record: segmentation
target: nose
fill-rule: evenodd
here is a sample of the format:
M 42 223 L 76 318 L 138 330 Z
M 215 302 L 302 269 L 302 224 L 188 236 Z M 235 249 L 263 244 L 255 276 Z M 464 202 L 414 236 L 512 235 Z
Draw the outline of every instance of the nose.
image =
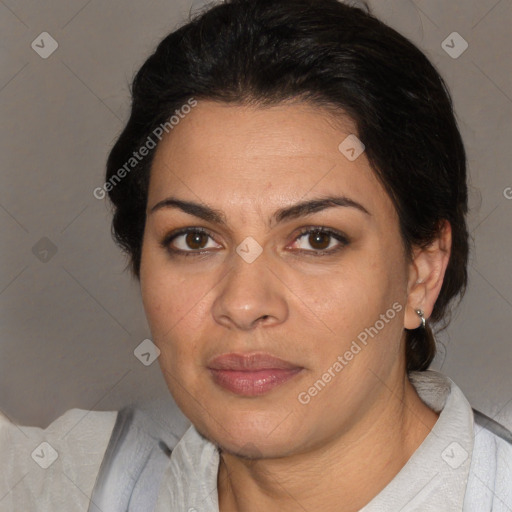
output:
M 271 263 L 266 259 L 264 251 L 257 259 L 249 263 L 243 259 L 235 252 L 230 259 L 230 268 L 218 288 L 218 294 L 212 305 L 212 313 L 216 322 L 230 329 L 251 330 L 258 325 L 269 326 L 278 325 L 285 321 L 288 316 L 288 305 L 286 299 L 286 286 L 276 275 L 271 267 Z

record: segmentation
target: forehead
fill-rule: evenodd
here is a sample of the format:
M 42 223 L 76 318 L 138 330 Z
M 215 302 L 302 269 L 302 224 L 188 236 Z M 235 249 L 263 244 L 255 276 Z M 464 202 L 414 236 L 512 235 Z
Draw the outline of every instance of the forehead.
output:
M 184 159 L 193 154 L 195 158 L 217 153 L 220 158 L 227 151 L 245 161 L 271 159 L 275 157 L 313 157 L 324 158 L 332 155 L 332 136 L 338 138 L 355 133 L 355 128 L 352 120 L 340 112 L 337 118 L 326 111 L 306 103 L 284 103 L 270 107 L 243 106 L 209 101 L 199 101 L 197 106 L 181 119 L 164 137 L 158 148 L 157 153 Z
M 339 149 L 346 139 L 352 142 L 355 135 L 354 123 L 341 113 L 336 120 L 332 113 L 305 103 L 283 104 L 270 107 L 241 106 L 200 100 L 197 106 L 165 135 L 159 145 L 152 165 L 148 205 L 155 204 L 171 193 L 218 206 L 236 204 L 247 207 L 271 203 L 276 207 L 315 195 L 338 193 L 363 201 L 370 208 L 389 207 L 390 203 L 380 183 L 375 176 L 364 153 L 352 161 Z

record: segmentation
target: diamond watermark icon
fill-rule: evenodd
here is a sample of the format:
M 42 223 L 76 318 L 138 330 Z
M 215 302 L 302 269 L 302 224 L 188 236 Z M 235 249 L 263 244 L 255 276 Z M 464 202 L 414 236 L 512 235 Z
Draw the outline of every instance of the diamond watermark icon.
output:
M 251 263 L 255 261 L 260 254 L 262 253 L 263 249 L 253 237 L 247 237 L 237 246 L 236 251 L 247 263 Z
M 469 456 L 467 451 L 457 442 L 452 442 L 441 454 L 442 459 L 451 467 L 455 469 L 459 468 L 465 461 Z
M 456 59 L 466 51 L 469 45 L 467 41 L 457 32 L 452 32 L 441 44 L 441 46 L 448 55 L 454 59 Z
M 57 251 L 57 247 L 50 239 L 46 237 L 42 237 L 32 248 L 32 252 L 41 262 L 45 263 L 49 262 L 51 258 L 55 255 Z
M 159 356 L 161 352 L 157 346 L 149 339 L 145 339 L 136 347 L 134 351 L 134 355 L 146 366 L 151 365 Z
M 42 442 L 31 454 L 32 459 L 38 464 L 41 468 L 46 469 L 52 465 L 58 457 L 58 452 L 47 442 Z
M 37 53 L 41 58 L 46 59 L 52 55 L 58 47 L 57 41 L 47 32 L 43 32 L 37 36 L 31 44 L 32 49 Z
M 338 149 L 349 161 L 353 161 L 357 159 L 365 150 L 365 146 L 359 138 L 354 134 L 350 134 L 339 144 Z

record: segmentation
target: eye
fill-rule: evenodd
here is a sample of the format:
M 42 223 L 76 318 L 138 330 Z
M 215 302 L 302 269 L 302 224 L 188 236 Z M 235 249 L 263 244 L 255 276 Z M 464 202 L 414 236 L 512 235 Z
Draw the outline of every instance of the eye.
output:
M 316 227 L 312 228 L 305 228 L 301 231 L 299 236 L 294 240 L 299 241 L 302 239 L 298 246 L 299 252 L 308 252 L 314 255 L 319 255 L 333 253 L 341 249 L 349 243 L 349 241 L 347 237 L 341 233 L 334 230 L 321 227 Z M 309 244 L 312 249 L 307 248 Z
M 181 256 L 200 256 L 214 249 L 218 249 L 223 247 L 214 242 L 210 233 L 202 228 L 185 228 L 169 234 L 161 241 L 161 246 L 171 253 Z M 297 252 L 310 254 L 315 256 L 331 254 L 341 249 L 350 243 L 348 237 L 340 232 L 330 229 L 316 226 L 318 227 L 311 227 L 303 228 L 295 239 L 294 244 L 299 240 L 298 246 L 293 247 Z
M 208 239 L 213 240 L 210 234 L 205 230 L 201 228 L 187 228 L 168 234 L 160 244 L 169 251 L 175 253 L 181 253 L 187 256 L 194 253 L 203 254 L 201 251 L 214 248 L 218 248 L 221 246 L 215 245 L 208 245 Z

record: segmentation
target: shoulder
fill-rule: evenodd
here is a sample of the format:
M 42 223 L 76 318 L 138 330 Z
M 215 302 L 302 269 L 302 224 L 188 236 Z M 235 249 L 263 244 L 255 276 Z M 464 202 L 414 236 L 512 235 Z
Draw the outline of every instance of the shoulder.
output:
M 68 410 L 45 428 L 18 425 L 0 412 L 0 494 L 3 498 L 0 502 L 0 512 L 18 510 L 87 510 L 90 495 L 118 415 L 118 411 L 92 411 L 76 408 Z
M 129 405 L 120 410 L 90 499 L 96 506 L 95 510 L 128 510 L 128 508 L 153 510 L 162 478 L 170 461 L 170 454 L 190 425 L 189 421 L 167 399 L 157 406 L 157 402 L 141 410 L 138 405 Z M 131 468 L 128 473 L 125 468 Z
M 512 509 L 512 434 L 507 428 L 479 412 L 475 411 L 474 445 L 467 489 L 467 502 L 473 504 L 478 504 L 481 510 L 507 511 Z
M 497 460 L 496 464 L 497 468 L 496 473 L 496 495 L 502 505 L 506 504 L 507 508 L 506 510 L 512 510 L 512 442 L 507 442 L 500 438 L 495 439 L 496 445 L 496 456 Z

